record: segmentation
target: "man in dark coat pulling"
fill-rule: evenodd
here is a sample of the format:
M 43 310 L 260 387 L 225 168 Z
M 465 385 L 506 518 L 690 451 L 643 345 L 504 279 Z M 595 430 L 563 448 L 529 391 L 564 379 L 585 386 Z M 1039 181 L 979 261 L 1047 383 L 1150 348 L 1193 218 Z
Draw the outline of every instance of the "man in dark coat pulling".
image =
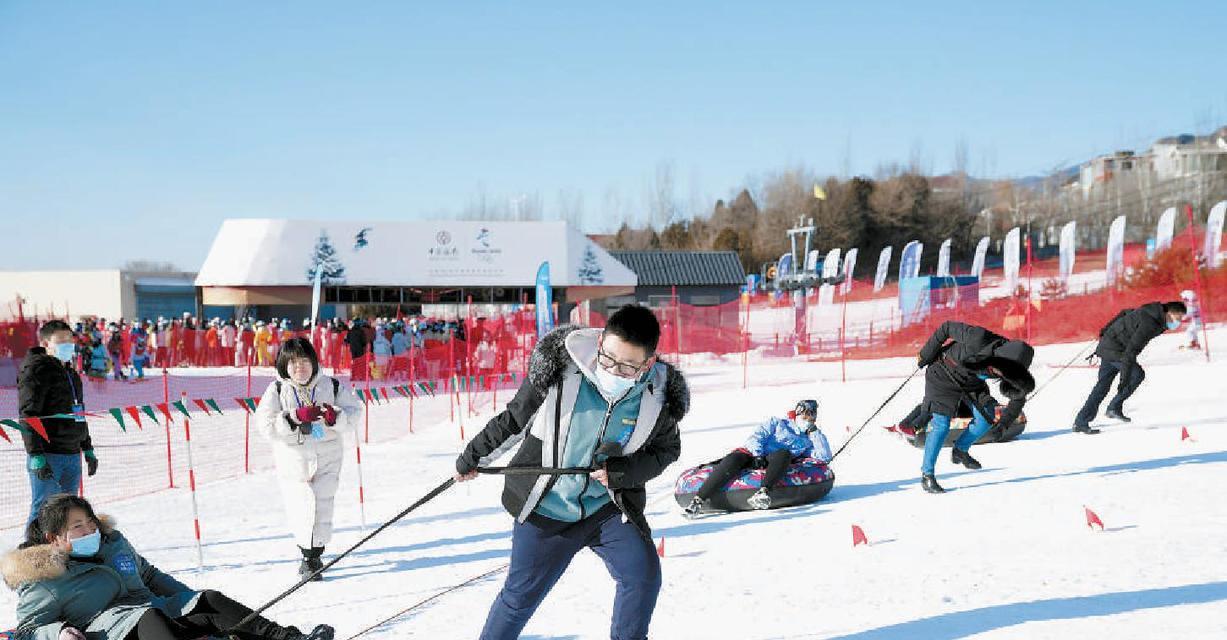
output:
M 993 378 L 1000 380 L 1000 390 L 1010 400 L 998 419 L 1003 430 L 1009 427 L 1020 415 L 1027 396 L 1035 387 L 1034 379 L 1028 370 L 1034 355 L 1033 347 L 1020 340 L 1009 340 L 982 327 L 947 320 L 936 330 L 919 352 L 918 366 L 927 367 L 925 394 L 921 410 L 932 415 L 926 439 L 922 469 L 922 487 L 928 493 L 943 493 L 944 489 L 937 483 L 934 473 L 936 461 L 960 404 L 965 403 L 970 407 L 973 416 L 972 423 L 954 444 L 951 461 L 974 470 L 982 467 L 968 452 L 970 447 L 994 426 L 986 416 L 995 416 L 998 403 L 989 390 L 986 380 Z
M 1145 377 L 1145 371 L 1137 364 L 1137 357 L 1149 342 L 1166 331 L 1178 329 L 1187 312 L 1186 306 L 1181 300 L 1163 303 L 1157 302 L 1146 304 L 1136 309 L 1122 311 L 1102 329 L 1095 353 L 1101 358 L 1097 382 L 1074 421 L 1073 432 L 1095 434 L 1100 430 L 1091 427 L 1090 422 L 1094 419 L 1116 376 L 1121 375 L 1117 393 L 1107 406 L 1106 417 L 1125 422 L 1131 421 L 1123 412 L 1123 403 L 1134 393 Z

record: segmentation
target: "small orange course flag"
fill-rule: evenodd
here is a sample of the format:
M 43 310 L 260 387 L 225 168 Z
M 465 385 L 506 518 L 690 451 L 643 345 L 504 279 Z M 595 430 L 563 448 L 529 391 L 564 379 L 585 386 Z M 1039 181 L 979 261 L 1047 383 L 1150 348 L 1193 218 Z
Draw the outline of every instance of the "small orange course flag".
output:
M 860 526 L 853 524 L 852 527 L 853 548 L 862 544 L 868 545 L 869 543 L 866 534 Z
M 663 558 L 665 557 L 665 536 L 662 535 L 661 539 L 657 547 L 658 557 Z
M 1087 526 L 1093 530 L 1097 525 L 1100 531 L 1104 531 L 1104 524 L 1097 514 L 1088 507 L 1084 506 Z
M 1186 426 L 1182 426 L 1181 437 L 1181 441 L 1192 441 L 1193 439 L 1190 434 Z

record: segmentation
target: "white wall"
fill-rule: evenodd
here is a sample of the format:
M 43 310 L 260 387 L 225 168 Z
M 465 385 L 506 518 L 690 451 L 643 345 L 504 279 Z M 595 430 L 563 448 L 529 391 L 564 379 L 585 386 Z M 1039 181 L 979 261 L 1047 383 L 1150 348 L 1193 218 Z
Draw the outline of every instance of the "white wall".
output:
M 19 294 L 25 301 L 23 311 L 27 317 L 37 313 L 44 316 L 53 310 L 56 315 L 61 316 L 68 310 L 71 320 L 83 315 L 94 315 L 110 319 L 124 316 L 123 279 L 119 270 L 93 270 L 89 271 L 0 271 L 0 318 L 9 318 L 15 316 L 17 310 L 16 299 Z

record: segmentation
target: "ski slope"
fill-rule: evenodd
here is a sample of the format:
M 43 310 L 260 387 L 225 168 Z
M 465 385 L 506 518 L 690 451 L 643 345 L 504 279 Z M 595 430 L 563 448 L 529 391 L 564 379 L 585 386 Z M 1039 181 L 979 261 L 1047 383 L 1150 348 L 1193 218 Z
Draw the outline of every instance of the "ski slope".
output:
M 1126 407 L 1133 424 L 1107 424 L 1101 436 L 1072 435 L 1069 424 L 1096 377 L 1093 368 L 1070 368 L 1028 407 L 1029 429 L 1018 442 L 974 447 L 983 471 L 955 470 L 945 453 L 938 464 L 939 479 L 951 493 L 932 497 L 918 488 L 920 452 L 879 427 L 899 419 L 923 394 L 919 375 L 834 463 L 837 484 L 826 500 L 805 507 L 684 521 L 671 495 L 673 480 L 682 469 L 720 456 L 743 440 L 752 425 L 772 414 L 781 415 L 801 396 L 820 399 L 823 427 L 835 448 L 902 382 L 914 364 L 912 359 L 848 362 L 849 383 L 839 384 L 839 363 L 755 363 L 749 389 L 741 390 L 741 367 L 697 358 L 687 372 L 693 390 L 692 411 L 683 423 L 683 457 L 649 487 L 649 517 L 658 540 L 665 538 L 664 585 L 652 627 L 652 638 L 822 638 L 842 640 L 992 638 L 1219 638 L 1227 636 L 1227 528 L 1222 492 L 1227 480 L 1227 408 L 1223 404 L 1227 357 L 1207 365 L 1201 352 L 1177 351 L 1179 334 L 1156 339 L 1141 358 L 1148 379 Z M 509 553 L 511 520 L 498 503 L 502 480 L 484 477 L 448 490 L 335 567 L 326 582 L 312 584 L 272 609 L 273 619 L 302 627 L 327 621 L 343 638 L 460 582 L 504 565 Z M 178 489 L 100 506 L 151 561 L 196 588 L 217 588 L 253 606 L 295 583 L 298 552 L 283 526 L 281 498 L 271 472 L 199 486 L 205 568 L 197 570 L 189 493 Z M 363 448 L 367 528 L 399 511 L 448 477 L 462 442 L 443 405 L 432 425 L 420 420 L 431 412 L 420 402 L 417 433 Z M 614 585 L 596 556 L 585 551 L 574 562 L 527 628 L 524 637 L 554 640 L 607 637 Z M 505 574 L 497 573 L 439 597 L 363 637 L 456 639 L 475 638 Z M 337 532 L 328 556 L 362 537 L 352 449 L 338 499 Z M 1034 372 L 1042 384 L 1086 343 L 1038 348 Z M 400 403 L 374 409 L 373 420 L 405 422 L 407 406 Z M 14 625 L 14 594 L 3 589 L 0 624 Z M 1084 504 L 1101 517 L 1107 529 L 1091 532 L 1084 521 Z M 872 544 L 852 548 L 852 524 L 863 527 Z M 1210 333 L 1210 346 L 1227 347 L 1227 329 Z M 5 547 L 16 545 L 19 531 L 3 531 Z M 465 423 L 470 437 L 487 416 Z M 1186 425 L 1195 440 L 1180 441 Z

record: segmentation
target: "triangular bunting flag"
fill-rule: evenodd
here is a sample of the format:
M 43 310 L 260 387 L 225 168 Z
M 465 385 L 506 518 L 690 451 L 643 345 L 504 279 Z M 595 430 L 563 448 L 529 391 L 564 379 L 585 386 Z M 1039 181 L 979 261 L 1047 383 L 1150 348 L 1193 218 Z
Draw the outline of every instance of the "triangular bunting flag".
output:
M 209 405 L 202 399 L 193 399 L 193 401 L 200 409 L 206 413 L 206 415 L 211 415 Z
M 34 417 L 28 417 L 24 419 L 28 425 L 46 441 L 50 442 L 48 435 L 42 423 L 40 418 Z
M 185 418 L 190 418 L 188 411 L 183 401 L 181 400 L 175 402 L 171 404 L 184 415 Z
M 169 403 L 158 403 L 156 406 L 162 413 L 168 423 L 173 423 L 173 420 L 171 418 Z
M 117 408 L 112 408 L 108 410 L 112 416 L 116 421 L 121 429 L 121 431 L 126 432 L 126 427 L 125 423 L 123 419 L 123 414 L 121 409 Z
M 386 401 L 390 403 L 390 399 L 386 388 L 381 387 L 380 392 L 383 396 L 385 400 Z
M 152 406 L 148 405 L 141 405 L 140 410 L 150 417 L 156 424 L 160 424 L 156 417 L 155 413 Z
M 143 426 L 139 410 L 136 406 L 129 406 L 124 408 L 124 409 L 133 419 L 138 426 L 138 430 L 142 430 Z
M 216 400 L 209 398 L 210 399 L 205 399 L 205 403 L 221 416 L 223 413 L 216 401 Z
M 251 413 L 255 413 L 259 403 L 260 398 L 251 397 L 244 399 L 245 406 L 249 409 Z
M 0 424 L 6 425 L 19 431 L 20 433 L 20 428 L 18 427 L 16 422 L 11 420 L 0 420 Z M 6 442 L 12 443 L 11 439 L 6 432 L 2 429 L 0 429 L 0 437 L 3 437 Z
M 236 402 L 245 412 L 250 413 L 252 412 L 252 409 L 249 407 L 244 398 L 233 398 Z
M 250 399 L 253 409 L 259 406 L 260 402 L 263 399 L 260 397 L 254 397 Z

